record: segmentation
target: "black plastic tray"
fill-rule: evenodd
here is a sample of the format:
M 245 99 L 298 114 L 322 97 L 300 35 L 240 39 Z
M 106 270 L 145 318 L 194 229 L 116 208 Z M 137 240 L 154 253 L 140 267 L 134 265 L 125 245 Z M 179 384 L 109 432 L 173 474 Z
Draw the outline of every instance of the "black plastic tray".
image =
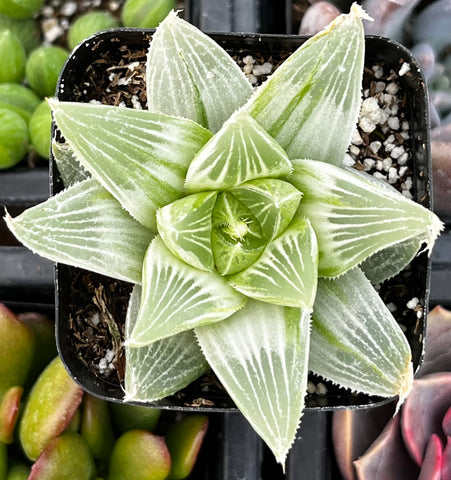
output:
M 381 37 L 367 37 L 366 63 L 368 67 L 380 62 L 398 72 L 401 59 L 411 65 L 410 73 L 398 79 L 410 94 L 407 100 L 411 127 L 411 146 L 414 152 L 414 198 L 429 208 L 431 200 L 430 181 L 431 177 L 426 86 L 417 64 L 407 49 L 397 43 Z M 57 95 L 60 100 L 73 101 L 74 85 L 80 81 L 80 76 L 91 63 L 95 57 L 108 51 L 114 56 L 120 37 L 120 45 L 127 45 L 132 50 L 146 48 L 151 30 L 122 29 L 98 34 L 87 40 L 73 52 L 62 71 L 59 83 L 65 88 L 57 88 Z M 95 395 L 108 400 L 121 401 L 123 393 L 120 387 L 98 378 L 88 370 L 83 365 L 66 346 L 71 335 L 68 323 L 68 299 L 70 288 L 67 274 L 72 267 L 57 265 L 56 314 L 57 338 L 60 354 L 68 370 L 84 389 Z M 242 55 L 256 51 L 261 53 L 292 52 L 308 37 L 279 35 L 241 34 L 211 34 L 212 38 L 229 51 L 238 52 Z M 355 408 L 381 404 L 388 400 L 352 394 L 342 389 L 332 388 L 326 396 L 307 398 L 306 405 L 308 409 L 333 409 L 346 407 Z M 426 255 L 422 255 L 414 262 L 415 288 L 411 295 L 420 298 L 425 307 L 425 317 L 427 313 L 431 269 L 430 260 Z M 414 364 L 417 368 L 421 361 L 425 328 L 424 320 L 420 320 L 420 325 L 408 325 L 406 334 L 412 349 Z M 215 406 L 200 408 L 207 411 L 232 411 L 236 409 L 233 403 L 228 397 L 214 398 Z M 178 397 L 169 397 L 151 405 L 158 408 L 173 408 L 188 409 Z M 63 188 L 55 168 L 53 174 L 53 193 Z

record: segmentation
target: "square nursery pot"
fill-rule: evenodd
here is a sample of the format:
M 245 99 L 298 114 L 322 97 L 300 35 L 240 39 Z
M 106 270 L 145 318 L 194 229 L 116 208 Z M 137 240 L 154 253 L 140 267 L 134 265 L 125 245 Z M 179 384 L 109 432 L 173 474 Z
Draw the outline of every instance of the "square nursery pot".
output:
M 99 373 L 99 362 L 110 344 L 107 328 L 82 320 L 97 310 L 92 300 L 99 285 L 103 285 L 105 292 L 111 293 L 105 303 L 121 327 L 124 317 L 131 285 L 60 264 L 56 268 L 56 322 L 58 347 L 62 359 L 73 378 L 88 392 L 104 399 L 121 402 L 124 395 L 116 374 L 121 368 L 122 358 L 108 377 Z M 366 62 L 364 86 L 372 94 L 377 92 L 377 82 L 382 79 L 375 77 L 372 67 L 376 65 L 383 66 L 386 83 L 395 80 L 400 84 L 400 115 L 408 124 L 409 137 L 404 144 L 410 151 L 407 167 L 411 173 L 413 198 L 430 209 L 430 158 L 426 86 L 417 63 L 406 49 L 393 41 L 378 37 L 366 37 Z M 100 33 L 88 39 L 73 52 L 61 74 L 56 96 L 63 101 L 86 102 L 99 99 L 90 86 L 109 88 L 111 93 L 106 101 L 112 104 L 127 103 L 134 94 L 139 95 L 139 72 L 129 84 L 133 90 L 127 93 L 124 87 L 110 84 L 111 72 L 127 71 L 127 65 L 133 62 L 140 62 L 144 65 L 148 44 L 152 34 L 151 30 L 121 29 Z M 421 363 L 429 294 L 430 262 L 425 253 L 415 259 L 408 270 L 382 285 L 380 293 L 385 302 L 395 304 L 397 308 L 395 315 L 403 325 L 412 350 L 415 370 Z M 263 62 L 268 60 L 277 65 L 306 40 L 306 37 L 256 34 L 211 34 L 212 38 L 225 48 L 238 62 L 248 54 Z M 218 383 L 212 374 L 203 377 L 179 393 L 149 405 L 158 408 L 191 409 L 215 412 L 236 411 L 234 403 Z M 355 408 L 381 404 L 389 400 L 353 393 L 326 382 L 327 394 L 307 394 L 306 409 Z M 62 190 L 62 182 L 52 161 L 52 193 Z M 419 299 L 420 310 L 406 308 L 407 301 L 415 297 Z M 380 139 L 385 133 L 375 130 L 376 137 L 368 140 Z M 369 154 L 362 149 L 360 160 Z M 312 382 L 317 383 L 323 380 L 312 377 Z M 95 337 L 101 339 L 98 344 L 92 342 Z M 403 75 L 407 65 L 411 68 Z

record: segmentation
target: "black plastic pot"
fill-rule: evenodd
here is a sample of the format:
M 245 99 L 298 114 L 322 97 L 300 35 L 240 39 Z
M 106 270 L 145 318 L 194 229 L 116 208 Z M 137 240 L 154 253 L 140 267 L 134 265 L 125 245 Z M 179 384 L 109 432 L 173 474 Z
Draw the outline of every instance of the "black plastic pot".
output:
M 385 38 L 367 37 L 366 65 L 370 67 L 378 62 L 395 71 L 399 70 L 401 60 L 411 65 L 410 73 L 398 79 L 408 93 L 406 99 L 410 124 L 411 147 L 414 154 L 413 176 L 415 200 L 430 208 L 430 160 L 427 103 L 427 95 L 422 75 L 416 62 L 404 47 Z M 123 392 L 119 385 L 96 376 L 74 353 L 72 332 L 68 320 L 70 313 L 72 273 L 78 269 L 58 264 L 56 274 L 56 320 L 58 348 L 62 359 L 71 375 L 85 390 L 101 398 L 114 401 L 122 401 Z M 74 101 L 74 88 L 80 81 L 87 68 L 91 68 L 95 60 L 108 53 L 113 62 L 118 61 L 119 45 L 125 45 L 132 51 L 146 49 L 151 30 L 122 29 L 98 34 L 87 40 L 73 52 L 62 71 L 56 96 L 62 101 Z M 211 34 L 212 38 L 231 53 L 235 52 L 241 56 L 255 52 L 266 54 L 292 53 L 307 37 L 277 35 Z M 407 327 L 406 335 L 412 350 L 414 364 L 417 369 L 422 357 L 425 322 L 429 298 L 430 259 L 424 254 L 416 258 L 412 265 L 413 286 L 410 297 L 418 297 L 425 308 L 423 317 L 418 320 L 415 315 Z M 325 396 L 307 396 L 306 408 L 326 410 L 346 407 L 356 408 L 385 403 L 387 400 L 349 393 L 343 389 L 331 386 Z M 193 408 L 185 406 L 190 394 L 189 386 L 184 397 L 172 396 L 151 405 L 158 408 L 191 409 L 209 411 L 232 411 L 237 410 L 230 398 L 222 394 L 211 398 L 203 395 L 214 403 Z M 53 194 L 63 188 L 57 172 L 53 167 Z

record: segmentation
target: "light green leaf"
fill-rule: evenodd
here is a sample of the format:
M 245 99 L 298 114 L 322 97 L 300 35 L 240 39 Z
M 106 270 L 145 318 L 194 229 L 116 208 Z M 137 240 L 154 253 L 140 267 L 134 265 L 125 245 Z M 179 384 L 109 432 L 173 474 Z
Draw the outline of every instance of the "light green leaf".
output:
M 224 190 L 253 179 L 270 177 L 277 178 L 289 175 L 292 169 L 291 165 L 286 154 L 282 149 L 249 114 L 243 111 L 232 115 L 219 132 L 197 153 L 188 169 L 185 186 L 189 192 L 198 192 L 206 190 Z
M 227 191 L 219 194 L 217 201 L 212 213 L 212 246 L 215 263 L 216 268 L 221 275 L 225 275 L 239 272 L 250 265 L 259 258 L 266 245 L 266 241 L 263 237 L 259 223 L 253 216 L 249 209 Z
M 273 136 L 286 151 L 290 159 L 295 158 L 308 158 L 340 164 L 350 143 L 352 134 L 357 122 L 361 101 L 361 94 L 364 59 L 364 34 L 361 20 L 366 17 L 360 6 L 353 4 L 350 14 L 338 16 L 328 28 L 307 41 L 286 61 L 275 72 L 255 93 L 244 108 Z
M 228 119 L 234 111 L 243 105 L 252 94 L 252 87 L 237 64 L 222 48 L 206 35 L 187 22 L 179 18 L 176 13 L 171 12 L 159 26 L 153 37 L 148 55 L 146 74 L 148 110 L 192 119 L 215 133 L 220 129 L 224 121 Z
M 320 279 L 314 307 L 309 365 L 312 371 L 344 387 L 371 395 L 388 397 L 399 395 L 401 403 L 410 390 L 413 380 L 413 373 L 410 348 L 405 336 L 395 319 L 359 268 L 355 268 L 337 279 Z
M 316 237 L 309 221 L 303 218 L 296 218 L 285 231 L 268 245 L 259 259 L 245 270 L 237 274 L 227 277 L 227 281 L 238 291 L 252 298 L 265 302 L 288 306 L 306 308 L 312 308 L 316 293 L 317 277 L 318 254 Z
M 235 197 L 249 209 L 259 222 L 265 237 L 269 240 L 274 238 L 284 231 L 293 219 L 302 197 L 302 193 L 289 183 L 276 179 L 267 178 L 254 180 L 233 188 L 229 190 Z
M 422 242 L 421 238 L 414 238 L 394 245 L 378 252 L 366 259 L 360 266 L 361 269 L 365 275 L 371 282 L 374 285 L 382 282 L 393 277 L 403 270 L 406 266 L 410 264 L 417 254 L 421 246 Z
M 178 200 L 160 209 L 157 213 L 157 221 L 158 231 L 165 244 L 176 257 L 194 267 L 207 271 L 214 271 L 214 262 L 211 244 L 212 226 L 211 215 L 216 202 L 217 192 L 203 192 L 197 194 L 193 194 Z
M 58 171 L 60 175 L 64 185 L 66 188 L 90 177 L 89 172 L 85 171 L 78 161 L 76 159 L 73 152 L 70 148 L 67 143 L 63 143 L 53 140 L 51 145 L 53 157 L 56 163 Z
M 156 237 L 152 242 L 146 254 L 143 269 L 143 294 L 138 318 L 132 332 L 126 342 L 127 347 L 143 346 L 198 326 L 215 322 L 225 319 L 243 306 L 246 300 L 242 295 L 235 291 L 217 274 L 209 272 L 204 272 L 192 267 L 178 259 L 167 249 L 160 237 Z
M 78 183 L 41 204 L 27 210 L 14 219 L 7 215 L 6 221 L 10 229 L 23 244 L 33 251 L 51 260 L 94 271 L 102 274 L 134 283 L 140 283 L 144 256 L 153 234 L 129 216 L 115 199 L 92 178 Z
M 299 208 L 300 214 L 307 216 L 311 221 L 318 238 L 319 254 L 319 275 L 329 277 L 337 276 L 358 265 L 367 258 L 377 252 L 399 243 L 415 238 L 427 244 L 427 249 L 431 249 L 443 226 L 436 215 L 424 207 L 408 199 L 394 189 L 387 188 L 360 174 L 322 162 L 306 160 L 294 160 L 294 172 L 289 181 L 305 194 Z
M 158 400 L 174 393 L 187 386 L 201 375 L 209 370 L 209 366 L 204 357 L 199 347 L 193 331 L 189 330 L 143 347 L 125 347 L 126 365 L 124 382 L 125 386 L 125 401 L 133 401 L 148 402 Z M 135 285 L 130 299 L 126 321 L 126 338 L 131 334 L 137 319 L 141 297 L 141 289 L 140 285 Z
M 279 463 L 284 464 L 288 450 L 293 443 L 303 408 L 307 384 L 307 363 L 309 347 L 310 311 L 261 303 L 250 299 L 245 307 L 228 319 L 216 324 L 194 329 L 205 357 L 235 403 L 256 431 L 272 450 Z
M 55 121 L 79 162 L 114 196 L 133 217 L 145 226 L 156 231 L 156 210 L 184 195 L 184 181 L 187 169 L 194 155 L 206 142 L 211 136 L 210 132 L 189 120 L 134 109 L 50 100 Z

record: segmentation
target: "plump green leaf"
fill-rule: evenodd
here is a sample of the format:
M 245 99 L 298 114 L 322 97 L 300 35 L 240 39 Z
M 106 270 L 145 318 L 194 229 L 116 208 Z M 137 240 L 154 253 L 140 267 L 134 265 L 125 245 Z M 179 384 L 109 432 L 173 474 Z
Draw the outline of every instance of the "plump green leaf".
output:
M 126 342 L 127 347 L 142 346 L 193 328 L 197 326 L 219 321 L 231 315 L 243 306 L 246 299 L 226 284 L 222 277 L 215 273 L 201 271 L 192 267 L 178 259 L 169 251 L 160 237 L 156 237 L 152 242 L 145 256 L 143 268 L 143 292 L 139 314 L 135 325 Z
M 317 282 L 318 253 L 316 236 L 309 221 L 304 218 L 296 218 L 284 232 L 267 246 L 261 257 L 249 267 L 241 272 L 227 277 L 227 281 L 237 290 L 249 297 L 265 302 L 288 306 L 304 308 L 312 308 L 315 297 Z
M 271 449 L 279 462 L 283 464 L 290 446 L 293 442 L 302 412 L 307 384 L 307 363 L 309 347 L 310 311 L 267 304 L 249 299 L 245 307 L 228 319 L 213 325 L 195 328 L 195 331 L 204 355 L 222 383 L 243 414 Z
M 215 133 L 236 109 L 242 106 L 252 94 L 252 88 L 241 70 L 229 55 L 209 37 L 172 12 L 166 18 L 160 25 L 153 37 L 148 55 L 146 71 L 146 79 L 148 106 L 150 111 L 163 113 L 192 119 Z
M 422 238 L 414 238 L 396 244 L 378 252 L 366 259 L 360 266 L 366 277 L 375 285 L 393 277 L 403 270 L 414 258 L 417 254 L 421 246 L 422 242 Z
M 374 289 L 359 268 L 354 268 L 338 279 L 320 279 L 314 307 L 310 350 L 309 367 L 312 371 L 345 387 L 372 395 L 388 397 L 399 395 L 401 402 L 411 389 L 413 378 L 410 347 L 399 325 Z
M 207 271 L 214 271 L 214 262 L 211 244 L 212 227 L 211 216 L 216 200 L 217 192 L 202 192 L 179 199 L 160 209 L 157 213 L 157 221 L 158 231 L 165 244 L 176 257 L 197 268 Z
M 207 190 L 223 190 L 257 178 L 264 178 L 268 177 L 277 178 L 287 176 L 291 172 L 292 167 L 285 152 L 263 128 L 245 112 L 241 110 L 230 117 L 219 132 L 197 153 L 188 169 L 185 185 L 189 192 L 197 192 Z
M 90 177 L 90 174 L 80 165 L 73 152 L 67 143 L 62 143 L 52 139 L 51 147 L 53 158 L 56 162 L 57 168 L 64 185 L 66 188 Z
M 193 331 L 189 330 L 168 338 L 157 341 L 147 346 L 139 347 L 125 347 L 126 362 L 125 379 L 125 400 L 147 402 L 157 400 L 173 394 L 185 387 L 209 369 L 208 365 L 198 345 Z M 126 321 L 126 339 L 131 335 L 137 320 L 141 298 L 141 286 L 135 285 L 130 299 Z
M 319 276 L 333 277 L 341 274 L 359 264 L 374 253 L 410 239 L 426 242 L 427 248 L 431 249 L 443 225 L 435 214 L 424 207 L 408 199 L 394 189 L 384 187 L 361 174 L 322 162 L 307 160 L 294 160 L 294 172 L 290 180 L 304 195 L 298 211 L 309 218 L 318 237 L 319 255 Z
M 232 195 L 228 191 L 220 193 L 212 213 L 212 237 L 211 241 L 216 268 L 221 275 L 233 274 L 242 270 L 250 265 L 259 258 L 266 245 L 266 241 L 263 236 L 258 222 L 247 207 L 240 202 Z
M 211 137 L 211 133 L 192 121 L 142 110 L 50 100 L 55 121 L 78 160 L 123 206 L 131 215 L 146 227 L 156 230 L 156 209 L 183 196 L 184 192 L 183 184 L 188 166 L 194 155 Z
M 266 178 L 268 179 L 259 179 L 247 182 L 237 187 L 230 189 L 230 191 L 235 197 L 249 209 L 259 222 L 265 237 L 270 240 L 276 237 L 285 230 L 292 220 L 295 214 L 302 196 L 302 193 L 289 183 L 276 179 Z
M 244 108 L 275 138 L 286 151 L 290 159 L 295 158 L 308 158 L 325 161 L 335 164 L 341 164 L 357 121 L 361 102 L 361 88 L 364 59 L 364 34 L 361 21 L 365 14 L 359 5 L 354 4 L 350 14 L 339 16 L 322 32 L 306 42 L 286 61 L 275 72 L 255 93 Z
M 71 187 L 41 204 L 27 210 L 14 219 L 7 214 L 5 220 L 14 235 L 26 246 L 33 251 L 51 260 L 83 268 L 116 278 L 135 283 L 141 283 L 142 262 L 148 246 L 153 236 L 151 232 L 130 217 L 110 194 L 93 179 L 88 179 Z

